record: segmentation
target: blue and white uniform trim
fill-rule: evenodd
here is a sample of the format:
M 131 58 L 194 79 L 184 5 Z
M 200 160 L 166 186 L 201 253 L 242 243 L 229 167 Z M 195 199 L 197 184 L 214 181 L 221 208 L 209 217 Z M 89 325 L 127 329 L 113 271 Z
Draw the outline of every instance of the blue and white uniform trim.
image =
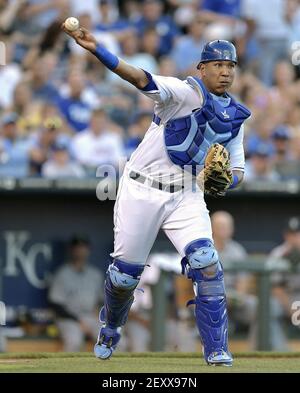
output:
M 156 84 L 153 79 L 152 75 L 148 72 L 144 70 L 143 70 L 145 73 L 147 77 L 149 82 L 145 87 L 140 90 L 142 91 L 149 92 L 153 91 L 157 91 L 159 90 Z

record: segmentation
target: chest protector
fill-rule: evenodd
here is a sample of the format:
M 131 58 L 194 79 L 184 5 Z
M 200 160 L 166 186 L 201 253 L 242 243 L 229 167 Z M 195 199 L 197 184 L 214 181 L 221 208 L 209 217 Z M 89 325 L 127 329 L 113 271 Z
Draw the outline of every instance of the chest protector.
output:
M 203 104 L 202 108 L 196 110 L 190 115 L 175 119 L 171 119 L 165 124 L 164 135 L 165 143 L 168 155 L 173 163 L 182 167 L 187 166 L 195 167 L 204 164 L 207 150 L 214 143 L 219 143 L 225 146 L 234 138 L 237 136 L 242 124 L 251 114 L 249 110 L 244 106 L 238 103 L 229 95 L 226 101 L 230 103 L 225 107 L 210 94 L 201 80 L 197 78 L 188 77 L 187 80 L 199 93 L 203 95 Z

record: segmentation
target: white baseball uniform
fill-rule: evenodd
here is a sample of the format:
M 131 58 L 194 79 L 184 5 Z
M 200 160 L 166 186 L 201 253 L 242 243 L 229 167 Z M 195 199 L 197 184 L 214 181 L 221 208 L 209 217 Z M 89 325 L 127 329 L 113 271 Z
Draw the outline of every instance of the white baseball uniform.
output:
M 161 119 L 160 125 L 152 122 L 143 140 L 131 157 L 125 168 L 120 184 L 114 210 L 114 233 L 115 237 L 113 257 L 128 262 L 140 264 L 145 264 L 153 244 L 161 227 L 182 257 L 185 247 L 194 240 L 204 238 L 212 240 L 211 224 L 203 193 L 190 176 L 185 183 L 184 191 L 170 192 L 151 187 L 151 182 L 155 179 L 164 184 L 180 184 L 183 180 L 184 173 L 181 167 L 171 162 L 167 152 L 164 140 L 164 123 L 171 119 L 182 117 L 191 114 L 193 110 L 201 108 L 203 103 L 203 97 L 201 90 L 190 84 L 187 80 L 183 81 L 176 78 L 151 75 L 158 89 L 141 92 L 155 101 L 154 113 Z M 226 147 L 230 153 L 232 169 L 244 170 L 243 125 L 237 136 L 228 143 Z M 128 176 L 132 170 L 148 178 L 143 185 Z M 228 99 L 211 95 L 225 107 L 228 105 Z

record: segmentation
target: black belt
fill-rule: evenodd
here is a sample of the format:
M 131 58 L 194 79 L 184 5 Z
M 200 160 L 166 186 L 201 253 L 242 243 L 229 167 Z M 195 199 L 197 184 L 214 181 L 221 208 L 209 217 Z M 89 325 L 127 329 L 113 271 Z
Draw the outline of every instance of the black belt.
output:
M 174 193 L 184 189 L 184 187 L 180 185 L 170 184 L 164 184 L 152 178 L 150 187 L 163 191 L 165 191 L 170 193 Z M 143 184 L 146 182 L 147 178 L 141 174 L 134 171 L 130 171 L 129 173 L 129 177 L 134 180 L 138 182 Z

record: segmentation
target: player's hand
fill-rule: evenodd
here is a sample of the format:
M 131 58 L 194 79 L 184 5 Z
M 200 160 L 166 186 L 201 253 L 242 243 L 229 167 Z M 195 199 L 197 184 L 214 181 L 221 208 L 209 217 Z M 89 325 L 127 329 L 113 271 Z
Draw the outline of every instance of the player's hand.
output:
M 93 52 L 96 50 L 97 42 L 94 36 L 86 29 L 82 27 L 79 28 L 79 29 L 72 32 L 66 29 L 64 23 L 63 23 L 61 27 L 63 31 L 75 40 L 77 44 L 90 51 Z

